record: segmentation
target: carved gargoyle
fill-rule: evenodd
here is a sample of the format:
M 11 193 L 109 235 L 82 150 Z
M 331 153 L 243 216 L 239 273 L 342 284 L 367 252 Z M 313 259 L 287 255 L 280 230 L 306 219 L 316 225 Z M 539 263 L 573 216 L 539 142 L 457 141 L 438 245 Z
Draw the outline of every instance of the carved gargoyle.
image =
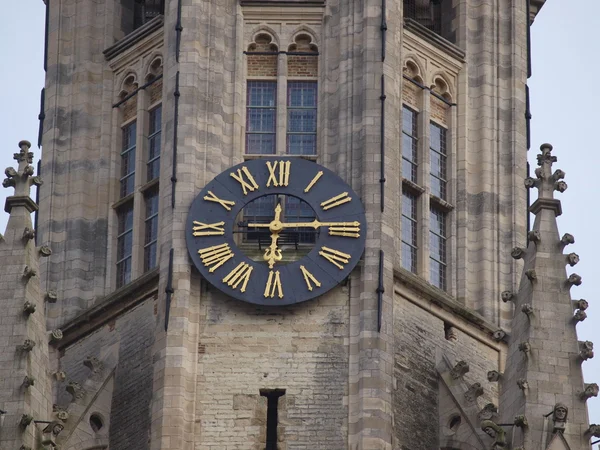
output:
M 504 303 L 508 303 L 507 302 L 512 300 L 514 295 L 513 296 L 513 292 L 509 291 L 503 291 L 501 294 L 501 298 Z
M 600 391 L 599 385 L 595 383 L 591 383 L 589 384 L 585 384 L 585 389 L 581 394 L 581 398 L 584 400 L 588 400 L 588 399 L 593 397 L 597 397 Z
M 460 378 L 470 371 L 470 369 L 469 365 L 466 361 L 462 361 L 462 360 L 457 362 L 455 366 L 450 370 L 450 374 L 452 378 L 456 380 Z
M 493 445 L 491 446 L 491 450 L 496 450 L 507 449 L 506 434 L 504 430 L 494 422 L 490 420 L 485 420 L 481 422 L 481 429 L 489 436 L 494 439 Z
M 478 397 L 482 396 L 484 394 L 484 390 L 480 383 L 473 383 L 465 393 L 465 400 L 469 403 L 474 403 Z
M 580 350 L 579 356 L 581 360 L 586 361 L 594 357 L 593 347 L 593 343 L 590 341 L 582 341 L 584 342 L 579 342 Z
M 487 378 L 489 382 L 498 382 L 500 378 L 500 374 L 498 371 L 494 370 L 492 371 L 488 371 L 487 374 Z

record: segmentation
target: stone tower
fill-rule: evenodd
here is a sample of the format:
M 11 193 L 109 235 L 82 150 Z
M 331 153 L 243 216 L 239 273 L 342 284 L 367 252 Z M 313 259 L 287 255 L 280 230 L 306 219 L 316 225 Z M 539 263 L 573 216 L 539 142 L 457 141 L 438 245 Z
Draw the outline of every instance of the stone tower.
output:
M 69 450 L 102 449 L 415 450 L 584 448 L 597 430 L 588 428 L 584 397 L 595 393 L 595 386 L 583 386 L 576 364 L 558 381 L 541 379 L 550 368 L 536 357 L 551 358 L 545 313 L 555 306 L 564 314 L 571 305 L 564 279 L 562 248 L 555 242 L 556 224 L 549 215 L 557 204 L 552 198 L 549 165 L 540 168 L 541 197 L 532 207 L 538 221 L 530 234 L 527 228 L 527 178 L 528 121 L 529 27 L 544 0 L 108 0 L 100 2 L 47 0 L 46 78 L 40 139 L 42 150 L 36 245 L 53 249 L 29 283 L 57 300 L 44 305 L 36 290 L 37 312 L 27 319 L 16 314 L 11 323 L 32 326 L 45 308 L 46 328 L 39 322 L 32 334 L 53 330 L 48 361 L 41 355 L 40 391 L 48 421 L 65 428 L 47 444 Z M 309 160 L 335 173 L 359 196 L 368 224 L 364 251 L 356 268 L 330 291 L 310 301 L 284 306 L 261 306 L 231 298 L 194 268 L 186 244 L 188 211 L 199 192 L 235 165 L 268 157 Z M 35 243 L 19 239 L 34 203 L 23 198 L 18 220 L 13 206 L 5 245 L 30 252 L 17 261 L 9 284 L 16 287 L 25 265 L 34 270 Z M 249 233 L 246 217 L 271 221 L 261 202 L 247 207 L 234 225 L 239 249 L 260 259 L 264 251 L 258 234 Z M 17 434 L 21 410 L 37 419 L 44 415 L 13 392 L 0 407 L 7 411 L 12 447 L 18 439 L 35 448 L 33 426 Z M 283 244 L 288 263 L 312 251 L 311 234 L 297 232 Z M 575 322 L 563 323 L 567 360 L 592 355 L 589 343 L 576 348 Z M 287 218 L 311 221 L 315 212 L 288 198 L 277 200 Z M 509 251 L 530 239 L 524 266 Z M 34 353 L 45 351 L 40 334 Z M 525 359 L 520 344 L 530 345 Z M 539 418 L 552 411 L 556 420 Z M 528 303 L 533 313 L 519 312 Z

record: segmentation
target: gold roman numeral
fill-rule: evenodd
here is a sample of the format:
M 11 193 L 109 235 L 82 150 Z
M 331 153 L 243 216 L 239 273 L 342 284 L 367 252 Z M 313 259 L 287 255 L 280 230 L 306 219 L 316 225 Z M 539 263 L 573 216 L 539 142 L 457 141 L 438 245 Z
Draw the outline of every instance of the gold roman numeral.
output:
M 356 238 L 360 237 L 360 227 L 333 226 L 329 227 L 329 235 L 335 236 L 350 237 Z
M 204 196 L 204 200 L 213 202 L 218 203 L 222 206 L 228 211 L 231 211 L 231 206 L 235 205 L 235 202 L 233 201 L 224 200 L 217 197 L 213 192 L 209 191 L 208 190 L 208 195 Z
M 274 187 L 282 186 L 288 186 L 289 182 L 291 163 L 290 161 L 276 161 L 272 163 L 269 160 L 266 164 L 269 170 L 269 176 L 266 187 L 271 187 L 272 182 Z
M 276 291 L 279 298 L 283 298 L 284 295 L 280 278 L 280 272 L 278 271 L 275 272 L 270 270 L 264 293 L 264 297 L 274 298 Z
M 311 291 L 313 290 L 313 282 L 317 287 L 321 287 L 321 283 L 302 265 L 301 264 L 300 269 L 304 277 L 308 290 Z
M 321 203 L 321 208 L 322 206 L 323 210 L 328 210 L 335 207 L 346 203 L 351 201 L 353 199 L 349 196 L 348 192 L 343 192 L 345 193 L 340 194 L 329 199 Z
M 239 292 L 245 292 L 249 280 L 252 272 L 253 271 L 253 267 L 246 263 L 242 262 L 231 271 L 228 275 L 224 277 L 222 281 L 235 290 L 239 285 L 243 282 Z
M 202 262 L 206 267 L 210 267 L 209 272 L 213 272 L 219 267 L 234 256 L 234 254 L 227 243 L 226 243 L 215 246 L 209 247 L 202 249 L 198 250 Z
M 193 229 L 193 236 L 207 236 L 220 235 L 224 235 L 224 227 L 222 226 L 226 223 L 222 221 L 217 223 L 209 224 L 202 223 L 197 221 L 193 221 L 194 226 Z M 206 229 L 208 231 L 202 231 Z
M 233 172 L 229 175 L 241 184 L 244 196 L 248 194 L 248 191 L 252 191 L 260 189 L 252 175 L 244 165 L 241 169 L 237 169 L 237 174 Z
M 313 187 L 323 174 L 323 171 L 319 171 L 307 186 L 304 190 L 305 193 L 308 193 L 312 187 Z
M 341 263 L 345 264 L 349 262 L 350 255 L 340 251 L 323 246 L 319 252 L 319 255 L 322 256 L 341 270 L 343 271 L 344 267 Z

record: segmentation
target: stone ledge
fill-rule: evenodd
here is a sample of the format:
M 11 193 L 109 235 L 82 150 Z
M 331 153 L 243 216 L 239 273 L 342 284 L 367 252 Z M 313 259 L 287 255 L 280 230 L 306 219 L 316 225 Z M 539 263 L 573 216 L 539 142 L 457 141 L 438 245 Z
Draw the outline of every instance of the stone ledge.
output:
M 394 269 L 394 278 L 423 296 L 432 303 L 474 325 L 493 339 L 493 334 L 501 328 L 489 322 L 482 316 L 459 303 L 451 296 L 428 283 L 420 277 L 404 269 Z M 508 332 L 502 340 L 507 342 L 508 338 Z
M 30 213 L 34 212 L 38 210 L 38 205 L 28 196 L 11 196 L 6 198 L 5 205 L 5 211 L 10 214 L 13 207 L 25 207 Z
M 56 346 L 57 350 L 62 350 L 103 325 L 114 318 L 146 300 L 158 291 L 159 268 L 155 268 L 127 285 L 98 300 L 95 305 L 62 326 L 63 338 Z
M 404 18 L 404 27 L 405 29 L 414 33 L 429 43 L 460 61 L 464 63 L 466 54 L 465 51 L 431 30 L 414 20 L 409 18 Z
M 562 214 L 562 210 L 561 201 L 557 199 L 539 198 L 530 206 L 529 211 L 536 215 L 543 209 L 547 209 L 552 210 L 555 214 L 555 216 L 559 216 Z
M 158 29 L 162 28 L 164 24 L 164 15 L 159 15 L 123 38 L 110 47 L 103 51 L 106 60 L 109 61 L 127 49 L 133 46 Z

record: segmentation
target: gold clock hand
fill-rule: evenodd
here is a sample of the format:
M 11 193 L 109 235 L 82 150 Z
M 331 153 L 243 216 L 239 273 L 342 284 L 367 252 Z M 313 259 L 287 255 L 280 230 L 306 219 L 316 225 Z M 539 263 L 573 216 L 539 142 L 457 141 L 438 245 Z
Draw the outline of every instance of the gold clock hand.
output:
M 360 226 L 360 222 L 356 221 L 352 222 L 322 222 L 315 220 L 311 222 L 302 222 L 288 223 L 280 222 L 279 226 L 282 228 L 313 228 L 315 229 L 322 226 L 337 227 L 349 227 L 354 228 Z M 249 227 L 266 228 L 271 228 L 271 223 L 250 223 L 246 225 Z
M 279 237 L 279 233 L 273 233 L 271 236 L 272 241 L 270 246 L 265 249 L 265 253 L 263 259 L 268 262 L 270 268 L 272 269 L 275 262 L 282 260 L 282 255 L 281 250 L 277 246 L 277 241 Z

